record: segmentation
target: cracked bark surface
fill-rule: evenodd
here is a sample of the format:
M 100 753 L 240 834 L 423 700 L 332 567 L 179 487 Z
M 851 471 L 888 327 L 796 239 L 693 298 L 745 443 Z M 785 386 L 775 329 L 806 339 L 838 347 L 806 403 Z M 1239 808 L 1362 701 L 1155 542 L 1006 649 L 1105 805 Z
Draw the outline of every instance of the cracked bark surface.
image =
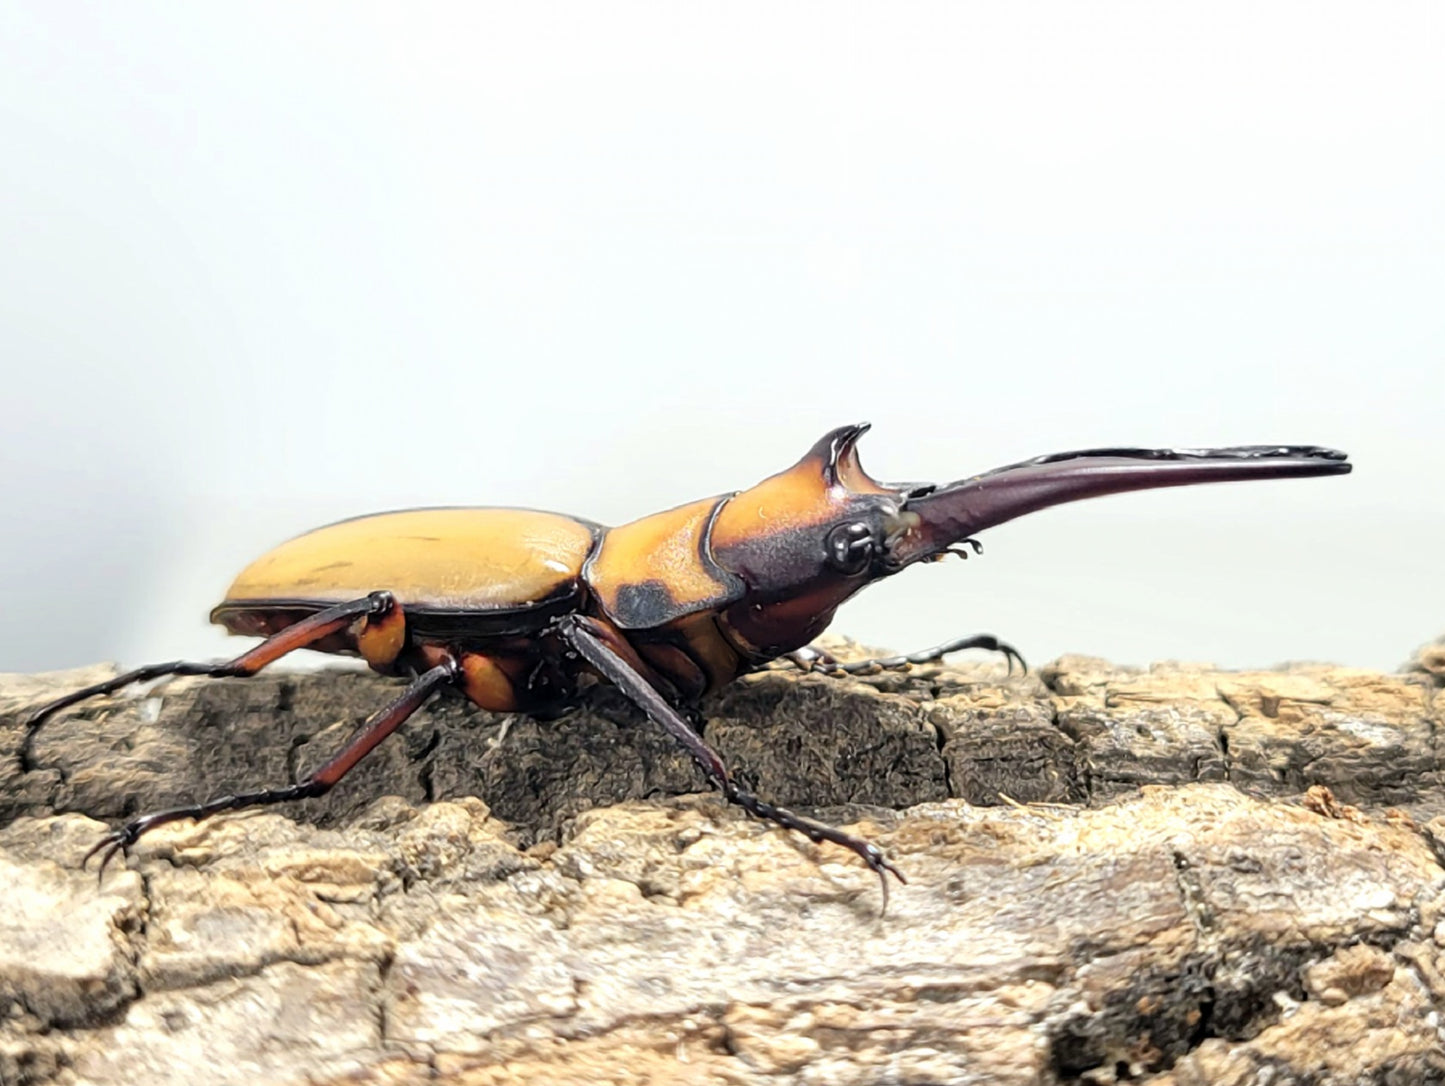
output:
M 435 702 L 322 800 L 158 829 L 101 883 L 77 866 L 108 820 L 241 788 L 283 783 L 323 759 L 393 687 L 366 673 L 266 674 L 247 681 L 176 681 L 146 696 L 82 703 L 41 731 L 30 767 L 18 765 L 21 722 L 29 709 L 106 671 L 0 678 L 0 1083 L 601 1082 L 632 1083 L 1405 1083 L 1445 1081 L 1441 1012 L 1445 1007 L 1445 643 L 1434 644 L 1397 674 L 1309 665 L 1246 673 L 1172 664 L 1139 670 L 1071 656 L 1024 677 L 972 663 L 849 679 L 770 672 L 744 679 L 706 706 L 708 736 L 760 795 L 849 824 L 881 843 L 909 877 L 880 918 L 878 881 L 850 855 L 748 819 L 709 794 L 687 757 L 610 692 L 558 722 L 488 716 L 455 701 Z

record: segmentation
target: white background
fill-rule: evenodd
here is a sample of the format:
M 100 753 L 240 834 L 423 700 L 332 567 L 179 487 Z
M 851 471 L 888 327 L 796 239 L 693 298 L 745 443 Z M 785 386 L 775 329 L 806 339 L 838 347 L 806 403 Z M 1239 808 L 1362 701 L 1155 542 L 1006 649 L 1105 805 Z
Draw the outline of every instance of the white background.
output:
M 1445 626 L 1445 15 L 1437 2 L 1394 3 L 1006 4 L 83 4 L 0 2 L 0 670 L 234 652 L 204 618 L 237 569 L 283 537 L 356 512 L 428 503 L 525 504 L 615 522 L 750 483 L 788 464 L 830 426 L 870 418 L 863 459 L 880 478 L 950 479 L 1039 453 L 1095 444 L 1322 443 L 1349 450 L 1354 476 L 1123 496 L 1051 511 L 985 533 L 983 558 L 911 571 L 846 607 L 835 629 L 901 649 L 984 629 L 1010 638 L 1036 663 L 1073 650 L 1135 663 L 1171 656 L 1249 666 L 1307 657 L 1389 668 Z

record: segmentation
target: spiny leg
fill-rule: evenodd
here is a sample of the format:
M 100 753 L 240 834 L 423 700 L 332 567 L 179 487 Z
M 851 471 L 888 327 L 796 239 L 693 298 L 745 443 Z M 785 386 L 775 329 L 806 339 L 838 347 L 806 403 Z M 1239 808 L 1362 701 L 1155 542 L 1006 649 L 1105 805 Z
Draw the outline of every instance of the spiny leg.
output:
M 880 878 L 883 911 L 888 905 L 888 873 L 904 884 L 907 880 L 876 845 L 848 834 L 836 828 L 773 805 L 738 787 L 731 777 L 723 760 L 648 681 L 639 670 L 642 664 L 625 641 L 609 636 L 609 630 L 589 618 L 571 616 L 558 623 L 562 637 L 594 668 L 617 687 L 652 719 L 675 738 L 728 800 L 754 815 L 803 834 L 816 844 L 828 841 L 856 853 Z
M 83 859 L 82 868 L 96 853 L 101 853 L 100 876 L 117 853 L 124 852 L 145 833 L 158 826 L 186 818 L 201 819 L 223 811 L 281 803 L 324 795 L 360 761 L 420 708 L 438 688 L 458 680 L 459 668 L 455 661 L 448 659 L 417 677 L 396 700 L 367 719 L 347 745 L 321 767 L 294 785 L 218 797 L 201 803 L 168 809 L 141 816 L 106 835 Z
M 948 654 L 972 648 L 978 648 L 1001 653 L 1005 656 L 1011 675 L 1016 661 L 1022 671 L 1027 672 L 1027 665 L 1019 652 L 1012 646 L 991 635 L 981 634 L 951 640 L 929 648 L 909 654 L 839 663 L 831 654 L 814 646 L 807 646 L 783 657 L 802 671 L 814 671 L 825 675 L 866 674 L 882 670 L 906 670 L 911 666 L 936 662 Z
M 33 741 L 38 729 L 56 712 L 88 698 L 110 694 L 127 686 L 167 676 L 249 677 L 286 654 L 308 646 L 344 629 L 358 619 L 385 615 L 396 607 L 391 592 L 379 591 L 362 598 L 333 606 L 292 624 L 236 658 L 223 662 L 197 662 L 177 661 L 143 666 L 110 679 L 69 693 L 42 706 L 28 719 L 20 753 L 22 771 L 34 768 L 32 753 Z

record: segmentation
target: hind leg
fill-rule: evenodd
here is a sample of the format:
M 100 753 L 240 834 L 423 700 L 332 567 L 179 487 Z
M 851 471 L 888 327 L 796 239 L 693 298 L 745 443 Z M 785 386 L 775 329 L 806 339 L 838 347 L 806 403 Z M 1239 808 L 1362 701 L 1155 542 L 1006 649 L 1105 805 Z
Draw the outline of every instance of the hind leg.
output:
M 405 630 L 401 612 L 391 593 L 382 591 L 322 610 L 277 632 L 253 648 L 231 660 L 218 663 L 175 661 L 144 666 L 57 698 L 34 712 L 27 722 L 20 755 L 23 770 L 33 769 L 32 748 L 36 732 L 54 713 L 88 698 L 112 693 L 127 686 L 170 675 L 222 677 L 249 677 L 294 650 L 305 648 L 347 628 L 359 619 L 365 620 L 358 638 L 363 654 L 372 665 L 389 664 L 400 649 Z

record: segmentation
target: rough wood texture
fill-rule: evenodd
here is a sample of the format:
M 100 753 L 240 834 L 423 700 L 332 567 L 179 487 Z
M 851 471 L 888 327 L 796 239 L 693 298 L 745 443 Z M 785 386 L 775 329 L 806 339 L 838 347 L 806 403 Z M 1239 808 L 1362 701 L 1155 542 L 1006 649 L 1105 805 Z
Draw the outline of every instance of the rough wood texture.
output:
M 79 705 L 42 731 L 30 769 L 18 766 L 20 722 L 30 707 L 101 672 L 0 679 L 0 1083 L 601 1082 L 632 1083 L 1408 1083 L 1445 1081 L 1440 1012 L 1445 1006 L 1444 644 L 1433 645 L 1397 675 L 1315 666 L 1236 674 L 1174 664 L 1138 671 L 1070 657 L 1023 678 L 983 664 L 843 680 L 772 672 L 746 679 L 708 706 L 708 735 L 763 796 L 852 823 L 884 845 L 909 878 L 880 919 L 877 881 L 850 856 L 754 822 L 704 795 L 700 776 L 663 736 L 606 693 L 587 711 L 552 723 L 490 717 L 449 701 L 423 713 L 324 801 L 158 830 L 100 885 L 77 865 L 108 819 L 244 787 L 282 783 L 335 748 L 391 686 L 363 673 L 278 674 L 245 681 L 175 682 L 149 697 Z

